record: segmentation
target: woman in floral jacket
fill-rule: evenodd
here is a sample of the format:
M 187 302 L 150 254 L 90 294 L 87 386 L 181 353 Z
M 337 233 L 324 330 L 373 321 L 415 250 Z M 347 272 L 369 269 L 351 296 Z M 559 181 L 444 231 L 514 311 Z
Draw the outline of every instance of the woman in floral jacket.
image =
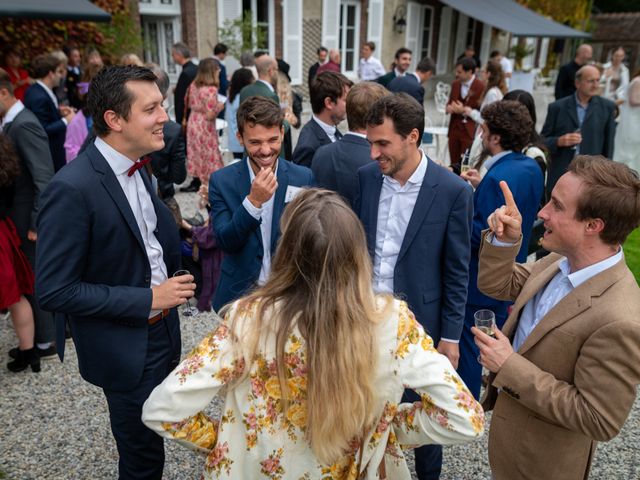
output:
M 363 230 L 357 218 L 336 193 L 314 189 L 301 191 L 282 215 L 282 235 L 267 283 L 228 308 L 224 320 L 152 393 L 142 409 L 145 424 L 162 435 L 206 454 L 204 477 L 238 479 L 411 479 L 402 448 L 432 443 L 445 444 L 464 443 L 480 437 L 484 428 L 483 412 L 448 361 L 434 349 L 433 342 L 404 303 L 389 296 L 374 296 L 371 285 L 371 267 Z M 203 411 L 218 393 L 226 399 L 219 419 L 210 419 Z M 421 403 L 400 403 L 404 387 L 420 393 Z

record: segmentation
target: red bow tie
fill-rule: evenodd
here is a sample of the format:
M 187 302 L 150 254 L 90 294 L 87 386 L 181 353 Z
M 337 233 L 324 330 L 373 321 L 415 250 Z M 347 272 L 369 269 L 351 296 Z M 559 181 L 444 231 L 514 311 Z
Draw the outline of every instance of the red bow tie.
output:
M 129 177 L 133 175 L 136 171 L 142 168 L 151 161 L 151 157 L 149 156 L 144 156 L 133 164 L 128 171 L 128 175 Z

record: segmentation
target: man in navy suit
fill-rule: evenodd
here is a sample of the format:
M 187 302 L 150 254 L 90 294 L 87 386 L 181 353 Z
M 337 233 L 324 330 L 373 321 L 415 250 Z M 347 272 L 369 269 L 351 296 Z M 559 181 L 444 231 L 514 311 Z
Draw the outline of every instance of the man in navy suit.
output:
M 54 177 L 43 194 L 38 226 L 36 293 L 43 308 L 56 313 L 59 354 L 63 359 L 65 326 L 67 321 L 75 344 L 81 376 L 89 382 L 103 388 L 109 408 L 112 432 L 119 450 L 119 479 L 161 479 L 164 462 L 163 440 L 141 423 L 142 405 L 151 392 L 178 363 L 180 354 L 180 330 L 176 306 L 186 302 L 196 289 L 191 275 L 172 277 L 180 268 L 180 249 L 178 233 L 172 216 L 153 190 L 151 180 L 139 158 L 164 147 L 163 126 L 168 119 L 154 73 L 144 67 L 106 66 L 92 81 L 87 98 L 87 109 L 91 113 L 97 137 L 78 158 Z
M 212 305 L 215 310 L 243 295 L 256 284 L 264 283 L 269 274 L 271 262 L 280 233 L 280 218 L 286 204 L 292 200 L 302 187 L 313 185 L 314 179 L 311 170 L 291 163 L 279 157 L 284 133 L 284 115 L 278 104 L 265 97 L 253 96 L 241 103 L 237 113 L 238 139 L 247 152 L 248 157 L 213 173 L 210 179 L 209 196 L 211 208 L 211 219 L 219 246 L 226 253 L 221 268 L 221 276 Z
M 311 120 L 301 129 L 292 160 L 294 164 L 310 167 L 315 152 L 320 146 L 335 142 L 343 136 L 336 126 L 346 118 L 346 97 L 353 83 L 341 73 L 331 72 L 324 72 L 317 75 L 312 82 L 312 88 L 310 92 L 311 104 L 313 114 Z
M 35 57 L 32 63 L 32 75 L 37 81 L 26 91 L 23 102 L 25 107 L 35 114 L 48 136 L 53 165 L 56 172 L 66 164 L 64 144 L 67 125 L 73 118 L 75 114 L 73 109 L 67 106 L 59 106 L 57 98 L 53 92 L 54 88 L 59 86 L 62 80 L 66 75 L 66 65 L 53 55 L 46 54 Z
M 388 89 L 393 92 L 403 92 L 408 94 L 417 100 L 420 105 L 424 105 L 424 95 L 425 91 L 423 86 L 432 76 L 435 72 L 435 63 L 429 57 L 425 57 L 417 64 L 416 71 L 412 74 L 407 74 L 403 76 L 394 78 L 388 85 Z
M 346 108 L 349 130 L 342 138 L 335 142 L 321 147 L 314 154 L 311 166 L 318 187 L 329 189 L 338 192 L 354 209 L 358 188 L 358 176 L 357 172 L 360 167 L 372 162 L 369 143 L 366 137 L 366 124 L 365 120 L 370 107 L 379 99 L 389 94 L 383 86 L 374 82 L 360 82 L 350 90 L 346 100 Z
M 501 328 L 506 320 L 509 303 L 493 299 L 481 293 L 477 285 L 479 254 L 482 231 L 488 228 L 487 221 L 488 216 L 505 203 L 499 184 L 503 179 L 510 187 L 522 216 L 522 245 L 517 257 L 517 262 L 526 263 L 529 241 L 544 188 L 544 180 L 542 171 L 535 160 L 520 153 L 529 142 L 529 133 L 535 127 L 527 109 L 517 101 L 499 101 L 486 106 L 481 113 L 484 122 L 481 126 L 484 152 L 491 157 L 483 163 L 488 171 L 481 181 L 478 172 L 474 170 L 461 174 L 463 178 L 470 180 L 476 187 L 474 195 L 474 215 L 471 242 L 471 257 L 469 277 L 469 284 L 464 327 L 460 342 L 460 360 L 458 372 L 474 396 L 478 399 L 481 387 L 481 373 L 482 367 L 477 360 L 479 352 L 470 329 L 475 325 L 474 316 L 475 312 L 482 309 L 492 310 L 495 314 L 497 326 Z
M 374 269 L 374 289 L 378 292 L 393 294 L 405 299 L 418 320 L 433 339 L 438 351 L 447 356 L 455 369 L 458 362 L 458 344 L 463 327 L 469 269 L 471 224 L 473 209 L 471 187 L 451 172 L 428 159 L 419 147 L 424 127 L 424 108 L 414 99 L 402 92 L 381 98 L 371 108 L 366 119 L 368 140 L 371 144 L 371 156 L 376 162 L 359 169 L 360 196 L 356 210 L 364 226 Z M 438 445 L 416 448 L 416 471 L 420 480 L 439 478 L 442 459 L 442 447 Z M 406 401 L 420 401 L 419 397 L 406 395 Z
M 602 155 L 612 159 L 616 124 L 615 119 L 615 104 L 611 100 L 598 96 L 600 81 L 600 71 L 592 65 L 585 65 L 578 70 L 575 77 L 576 92 L 550 104 L 541 134 L 550 153 L 550 166 L 547 182 L 547 193 L 550 195 L 556 182 L 567 170 L 568 166 L 577 154 Z

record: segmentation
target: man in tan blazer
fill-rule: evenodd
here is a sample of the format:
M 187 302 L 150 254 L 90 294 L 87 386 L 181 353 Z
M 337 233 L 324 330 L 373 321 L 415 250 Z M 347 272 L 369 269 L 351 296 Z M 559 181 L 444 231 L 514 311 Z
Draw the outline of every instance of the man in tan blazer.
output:
M 521 240 L 521 217 L 506 183 L 500 182 L 507 203 L 491 215 L 481 245 L 478 285 L 482 292 L 497 299 L 516 301 L 502 332 L 496 330 L 494 339 L 473 327 L 476 342 L 481 352 L 480 361 L 491 373 L 483 407 L 493 411 L 489 440 L 489 460 L 495 480 L 535 479 L 574 480 L 587 479 L 597 441 L 607 441 L 617 435 L 625 421 L 636 397 L 636 387 L 640 381 L 640 289 L 625 263 L 621 246 L 627 236 L 640 222 L 640 179 L 627 166 L 596 156 L 578 156 L 556 184 L 550 202 L 538 213 L 546 228 L 541 245 L 553 253 L 535 263 L 519 264 L 514 262 Z

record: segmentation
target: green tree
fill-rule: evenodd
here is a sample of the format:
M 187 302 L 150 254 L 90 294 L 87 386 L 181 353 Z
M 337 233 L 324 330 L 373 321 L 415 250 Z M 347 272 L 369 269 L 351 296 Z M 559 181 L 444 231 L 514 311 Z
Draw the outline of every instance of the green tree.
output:
M 249 10 L 244 12 L 242 17 L 232 21 L 228 20 L 225 21 L 223 27 L 219 29 L 218 34 L 219 42 L 226 44 L 228 48 L 228 54 L 237 58 L 245 51 L 254 51 L 259 48 L 263 48 L 266 41 L 266 33 L 264 29 L 259 27 L 254 28 L 252 21 L 252 16 Z

